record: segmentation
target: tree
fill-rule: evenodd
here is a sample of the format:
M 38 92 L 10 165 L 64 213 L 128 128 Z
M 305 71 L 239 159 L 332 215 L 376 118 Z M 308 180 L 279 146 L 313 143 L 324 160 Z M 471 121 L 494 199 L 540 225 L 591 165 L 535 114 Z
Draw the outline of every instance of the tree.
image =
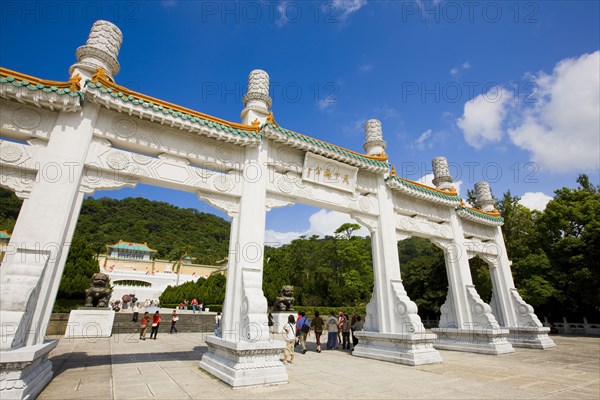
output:
M 86 241 L 80 238 L 75 238 L 71 245 L 60 284 L 58 294 L 58 298 L 71 299 L 85 299 L 85 291 L 89 286 L 93 274 L 99 272 L 99 266 L 93 249 Z
M 336 229 L 334 233 L 335 233 L 336 237 L 345 239 L 349 240 L 352 236 L 353 232 L 358 230 L 361 228 L 360 225 L 353 223 L 345 223 Z

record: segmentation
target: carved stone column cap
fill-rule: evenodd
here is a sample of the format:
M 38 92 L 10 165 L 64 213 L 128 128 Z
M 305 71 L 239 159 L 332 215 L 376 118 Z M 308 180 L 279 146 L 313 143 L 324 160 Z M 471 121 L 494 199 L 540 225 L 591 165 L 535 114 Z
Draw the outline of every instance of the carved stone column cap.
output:
M 492 194 L 488 181 L 482 181 L 475 184 L 476 198 L 476 207 L 484 211 L 493 211 L 495 207 L 495 201 Z
M 254 100 L 257 100 L 264 103 L 264 107 L 260 111 L 268 112 L 268 110 L 272 104 L 272 100 L 269 95 L 269 75 L 264 70 L 256 69 L 251 71 L 248 78 L 248 89 L 243 99 L 244 106 L 249 107 L 249 103 Z
M 71 67 L 71 73 L 76 66 L 93 71 L 103 67 L 109 75 L 111 79 L 119 72 L 120 66 L 117 60 L 123 38 L 122 33 L 118 27 L 110 22 L 102 20 L 98 20 L 93 25 L 85 45 L 78 48 L 76 54 L 78 63 Z
M 433 184 L 439 189 L 443 190 L 447 190 L 453 188 L 451 184 L 453 182 L 453 178 L 450 173 L 447 160 L 445 157 L 439 156 L 440 157 L 435 157 L 432 161 L 433 172 L 434 174 Z
M 381 121 L 374 119 L 370 119 L 366 121 L 364 128 L 365 130 L 365 142 L 363 146 L 364 150 L 370 155 L 378 155 L 382 153 L 385 149 L 387 144 L 383 139 L 382 126 Z

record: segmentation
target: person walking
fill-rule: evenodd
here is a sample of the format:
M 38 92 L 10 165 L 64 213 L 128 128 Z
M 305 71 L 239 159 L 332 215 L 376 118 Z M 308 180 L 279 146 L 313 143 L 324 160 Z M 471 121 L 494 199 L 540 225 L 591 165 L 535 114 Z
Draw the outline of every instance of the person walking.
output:
M 310 331 L 310 321 L 306 317 L 304 312 L 300 312 L 300 316 L 301 316 L 298 320 L 296 324 L 297 327 L 299 340 L 302 354 L 306 354 L 306 341 L 308 334 Z
M 160 326 L 161 318 L 159 314 L 159 311 L 156 311 L 154 315 L 152 320 L 152 324 L 150 338 L 156 340 L 159 327 Z
M 179 319 L 178 314 L 177 316 L 176 310 L 173 310 L 173 312 L 171 320 L 171 325 L 170 332 L 168 333 L 172 334 L 173 332 L 175 333 L 179 332 L 178 331 L 176 327 L 176 324 Z
M 192 301 L 192 310 L 194 314 L 196 311 L 196 307 L 198 306 L 198 302 L 196 298 L 195 297 Z
M 294 347 L 296 339 L 296 335 L 295 322 L 294 316 L 290 314 L 288 317 L 288 322 L 283 328 L 282 334 L 285 341 L 286 345 L 284 352 L 283 364 L 292 364 L 294 359 Z
M 147 327 L 150 321 L 149 313 L 145 312 L 141 319 L 140 326 L 140 340 L 146 340 L 146 333 Z
M 343 325 L 343 320 L 344 314 L 341 310 L 338 314 L 338 322 L 337 326 L 338 330 L 337 337 L 337 341 L 338 347 L 342 342 L 341 337 Z
M 332 350 L 337 348 L 337 340 L 338 330 L 337 328 L 338 320 L 332 310 L 326 321 L 328 332 L 327 350 Z
M 342 315 L 342 349 L 349 350 L 350 350 L 350 322 L 346 315 Z
M 317 311 L 315 311 L 315 316 L 312 321 L 311 324 L 314 330 L 316 339 L 317 349 L 317 353 L 321 353 L 321 343 L 320 339 L 323 332 L 324 320 L 320 317 L 320 313 Z
M 199 308 L 199 313 L 202 314 L 203 310 L 203 302 L 200 302 L 198 306 Z
M 269 312 L 268 315 L 268 326 L 269 332 L 272 338 L 274 338 L 274 318 L 271 312 Z
M 136 323 L 138 322 L 139 314 L 139 304 L 136 303 L 133 307 L 132 312 L 133 310 L 132 321 L 130 322 Z

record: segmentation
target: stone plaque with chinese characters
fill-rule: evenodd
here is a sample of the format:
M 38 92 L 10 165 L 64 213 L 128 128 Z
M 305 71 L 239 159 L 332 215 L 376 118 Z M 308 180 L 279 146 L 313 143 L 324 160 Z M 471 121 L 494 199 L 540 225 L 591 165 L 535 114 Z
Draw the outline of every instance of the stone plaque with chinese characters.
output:
M 358 168 L 314 154 L 306 152 L 303 170 L 302 179 L 304 180 L 345 191 L 354 192 L 357 178 Z

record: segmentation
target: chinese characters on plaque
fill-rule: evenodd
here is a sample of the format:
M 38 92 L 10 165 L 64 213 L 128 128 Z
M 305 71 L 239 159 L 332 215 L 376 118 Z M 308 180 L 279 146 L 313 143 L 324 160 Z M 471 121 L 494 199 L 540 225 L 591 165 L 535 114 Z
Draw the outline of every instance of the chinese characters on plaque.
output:
M 306 152 L 303 169 L 302 178 L 304 180 L 345 191 L 354 192 L 357 178 L 358 168 L 317 155 Z

